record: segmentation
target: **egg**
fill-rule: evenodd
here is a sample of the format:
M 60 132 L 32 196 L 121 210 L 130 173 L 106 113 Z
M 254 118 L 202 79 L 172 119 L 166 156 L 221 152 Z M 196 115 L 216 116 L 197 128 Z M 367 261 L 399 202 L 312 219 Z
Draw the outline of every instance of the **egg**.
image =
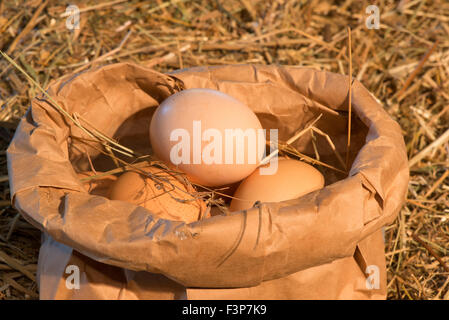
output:
M 261 175 L 260 167 L 255 171 L 239 185 L 233 197 L 239 199 L 232 199 L 230 206 L 230 211 L 238 211 L 251 208 L 256 201 L 265 202 L 278 202 L 297 198 L 311 192 L 323 188 L 324 184 L 324 177 L 319 171 L 312 166 L 304 162 L 291 159 L 284 159 L 282 158 L 278 160 L 277 171 L 271 175 Z
M 150 129 L 150 139 L 154 154 L 162 160 L 175 166 L 187 174 L 191 181 L 200 185 L 215 187 L 230 184 L 242 180 L 255 170 L 263 155 L 265 148 L 265 137 L 260 121 L 252 110 L 244 104 L 231 96 L 219 91 L 210 89 L 187 89 L 174 94 L 169 97 L 160 104 L 151 120 Z
M 111 187 L 109 193 L 109 199 L 126 201 L 146 208 L 159 218 L 185 222 L 188 223 L 196 221 L 200 219 L 206 208 L 205 204 L 202 200 L 194 198 L 191 194 L 196 191 L 191 186 L 179 180 L 166 171 L 153 167 L 149 167 L 141 169 L 157 178 L 155 182 L 147 175 L 137 171 L 128 171 L 122 174 Z

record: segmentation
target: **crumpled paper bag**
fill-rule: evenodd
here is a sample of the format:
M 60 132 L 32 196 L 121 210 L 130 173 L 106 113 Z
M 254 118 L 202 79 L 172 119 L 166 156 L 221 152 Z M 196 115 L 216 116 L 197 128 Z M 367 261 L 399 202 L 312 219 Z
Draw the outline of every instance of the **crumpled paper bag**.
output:
M 400 128 L 362 84 L 354 80 L 352 90 L 353 126 L 349 156 L 351 167 L 348 177 L 321 168 L 326 180 L 326 187 L 297 199 L 276 203 L 264 203 L 257 207 L 227 216 L 217 216 L 190 224 L 156 218 L 145 208 L 121 201 L 112 201 L 100 195 L 89 194 L 76 174 L 89 170 L 89 157 L 97 171 L 105 171 L 114 167 L 111 161 L 79 141 L 86 137 L 85 133 L 63 117 L 43 96 L 36 98 L 18 127 L 7 153 L 13 204 L 27 220 L 46 234 L 39 263 L 40 298 L 171 298 L 290 299 L 340 299 L 384 298 L 386 294 L 384 250 L 380 229 L 395 219 L 405 199 L 409 175 L 405 147 Z M 317 116 L 323 114 L 316 126 L 331 137 L 338 150 L 346 157 L 348 82 L 346 76 L 298 67 L 240 65 L 192 68 L 164 74 L 130 63 L 119 63 L 75 75 L 69 75 L 51 84 L 47 92 L 71 114 L 76 113 L 101 131 L 137 151 L 147 154 L 150 149 L 148 134 L 149 120 L 157 105 L 170 95 L 184 88 L 212 88 L 228 93 L 249 106 L 258 116 L 264 128 L 279 128 L 279 140 L 286 140 Z M 62 271 L 71 260 L 82 263 L 84 294 L 57 292 L 66 290 L 60 285 L 64 275 Z M 318 139 L 317 146 L 321 160 L 335 166 L 339 165 L 327 143 Z M 309 135 L 304 135 L 293 145 L 302 153 L 313 154 Z M 369 266 L 378 267 L 379 285 L 372 288 L 367 284 Z M 121 276 L 107 278 L 108 270 Z M 62 254 L 54 246 L 64 248 Z

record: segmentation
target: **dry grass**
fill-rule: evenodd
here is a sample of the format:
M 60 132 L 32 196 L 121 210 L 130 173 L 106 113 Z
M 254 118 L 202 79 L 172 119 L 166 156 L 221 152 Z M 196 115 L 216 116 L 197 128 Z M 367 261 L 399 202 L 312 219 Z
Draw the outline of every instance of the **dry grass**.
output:
M 348 74 L 347 26 L 352 29 L 352 73 L 382 102 L 386 109 L 402 126 L 410 160 L 411 178 L 407 202 L 395 223 L 387 228 L 388 299 L 449 299 L 449 225 L 448 220 L 449 166 L 449 4 L 446 0 L 358 1 L 353 0 L 329 1 L 275 1 L 221 0 L 211 1 L 175 0 L 170 2 L 156 1 L 102 1 L 75 1 L 81 10 L 80 29 L 73 32 L 66 29 L 62 15 L 70 1 L 45 1 L 41 0 L 19 1 L 0 1 L 0 50 L 7 52 L 44 88 L 50 81 L 70 72 L 81 71 L 94 66 L 121 61 L 129 61 L 152 67 L 161 72 L 193 66 L 242 63 L 299 65 Z M 0 299 L 36 298 L 35 273 L 39 246 L 39 232 L 24 221 L 10 205 L 5 152 L 16 125 L 38 90 L 2 58 L 0 62 L 0 256 Z M 380 7 L 381 29 L 370 30 L 365 27 L 365 8 L 374 2 Z

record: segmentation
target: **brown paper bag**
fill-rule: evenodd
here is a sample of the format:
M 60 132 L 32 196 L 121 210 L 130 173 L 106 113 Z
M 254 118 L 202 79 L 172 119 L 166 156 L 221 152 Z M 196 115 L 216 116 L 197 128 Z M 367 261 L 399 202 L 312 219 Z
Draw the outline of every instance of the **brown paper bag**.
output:
M 162 275 L 143 271 L 137 272 L 101 263 L 80 254 L 69 247 L 54 241 L 51 237 L 45 236 L 41 248 L 39 258 L 38 278 L 40 293 L 40 299 L 55 299 L 59 300 L 86 299 L 132 300 L 137 299 L 165 300 L 178 299 L 202 300 L 219 299 L 309 299 L 319 300 L 326 299 L 386 299 L 386 277 L 382 235 L 381 232 L 377 232 L 360 243 L 367 248 L 367 264 L 379 266 L 379 274 L 372 274 L 378 277 L 378 283 L 366 284 L 369 279 L 354 257 L 338 259 L 330 263 L 306 269 L 276 280 L 266 281 L 255 287 L 228 289 L 187 288 Z M 73 277 L 74 273 L 73 266 L 78 268 L 77 277 Z M 74 288 L 76 281 L 79 286 Z
M 34 99 L 30 109 L 22 120 L 7 153 L 13 203 L 26 219 L 50 236 L 43 242 L 39 265 L 41 298 L 100 298 L 199 299 L 203 298 L 258 299 L 344 299 L 385 298 L 386 290 L 385 264 L 381 228 L 394 220 L 404 201 L 409 177 L 406 152 L 400 128 L 388 115 L 370 93 L 355 80 L 352 89 L 353 121 L 350 152 L 351 170 L 347 177 L 325 169 L 326 187 L 297 199 L 276 203 L 270 203 L 228 216 L 217 216 L 190 224 L 156 218 L 146 208 L 88 193 L 76 174 L 90 169 L 88 154 L 97 170 L 108 170 L 114 166 L 109 159 L 78 140 L 87 136 L 42 97 Z M 316 126 L 330 135 L 340 153 L 346 150 L 348 81 L 345 76 L 298 67 L 256 66 L 244 65 L 192 68 L 166 75 L 136 65 L 121 63 L 66 77 L 52 84 L 47 92 L 71 114 L 75 112 L 98 129 L 134 150 L 145 153 L 149 151 L 148 127 L 154 108 L 168 96 L 184 88 L 200 87 L 217 89 L 233 96 L 248 105 L 258 116 L 264 128 L 279 128 L 279 140 L 286 140 L 318 115 L 324 114 Z M 83 279 L 78 292 L 68 292 L 64 284 L 64 271 L 70 263 L 78 263 Z M 338 167 L 338 162 L 325 141 L 318 141 L 317 145 L 322 161 Z M 302 153 L 313 154 L 309 135 L 304 135 L 293 145 Z

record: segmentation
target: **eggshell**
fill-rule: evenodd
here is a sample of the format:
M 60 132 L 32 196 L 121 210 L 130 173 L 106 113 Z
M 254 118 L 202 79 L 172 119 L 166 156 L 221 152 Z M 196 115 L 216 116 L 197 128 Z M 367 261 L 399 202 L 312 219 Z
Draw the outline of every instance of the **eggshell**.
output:
M 153 116 L 150 127 L 150 138 L 153 150 L 156 156 L 166 162 L 171 162 L 188 175 L 190 180 L 198 184 L 208 186 L 220 186 L 230 184 L 242 180 L 255 170 L 262 157 L 262 147 L 257 147 L 257 136 L 259 131 L 263 133 L 261 124 L 254 112 L 241 102 L 234 98 L 217 90 L 207 89 L 188 89 L 174 94 L 162 102 Z M 183 129 L 189 134 L 188 156 L 180 163 L 173 162 L 170 155 L 172 150 L 176 150 L 178 155 L 182 154 L 179 148 L 182 141 L 180 137 L 170 142 L 170 136 L 176 129 Z M 226 138 L 226 129 L 242 129 L 244 133 L 248 129 L 253 130 L 256 140 L 252 142 L 253 152 L 249 151 L 249 139 Z M 222 138 L 203 136 L 206 131 L 210 132 L 212 130 L 219 134 Z M 240 147 L 242 147 L 243 163 L 238 163 L 237 154 Z M 201 130 L 195 130 L 194 121 L 200 121 Z M 209 154 L 214 160 L 204 161 Z M 212 145 L 220 146 L 221 154 Z M 229 152 L 225 150 L 232 150 L 232 156 Z
M 324 177 L 319 171 L 312 166 L 304 162 L 290 159 L 279 159 L 277 171 L 274 175 L 261 175 L 260 167 L 255 171 L 240 184 L 233 196 L 242 200 L 232 199 L 230 207 L 230 211 L 238 211 L 251 208 L 256 201 L 267 202 L 276 202 L 294 199 L 316 190 L 323 188 L 324 184 Z
M 160 179 L 160 183 L 153 180 L 143 173 L 136 171 L 128 171 L 122 174 L 111 187 L 109 194 L 110 200 L 118 200 L 127 201 L 146 208 L 159 218 L 181 221 L 188 223 L 199 220 L 206 207 L 204 201 L 197 199 L 188 194 L 194 192 L 193 187 L 186 184 L 164 171 L 155 167 L 149 167 L 142 169 Z M 184 202 L 181 200 L 188 200 Z

